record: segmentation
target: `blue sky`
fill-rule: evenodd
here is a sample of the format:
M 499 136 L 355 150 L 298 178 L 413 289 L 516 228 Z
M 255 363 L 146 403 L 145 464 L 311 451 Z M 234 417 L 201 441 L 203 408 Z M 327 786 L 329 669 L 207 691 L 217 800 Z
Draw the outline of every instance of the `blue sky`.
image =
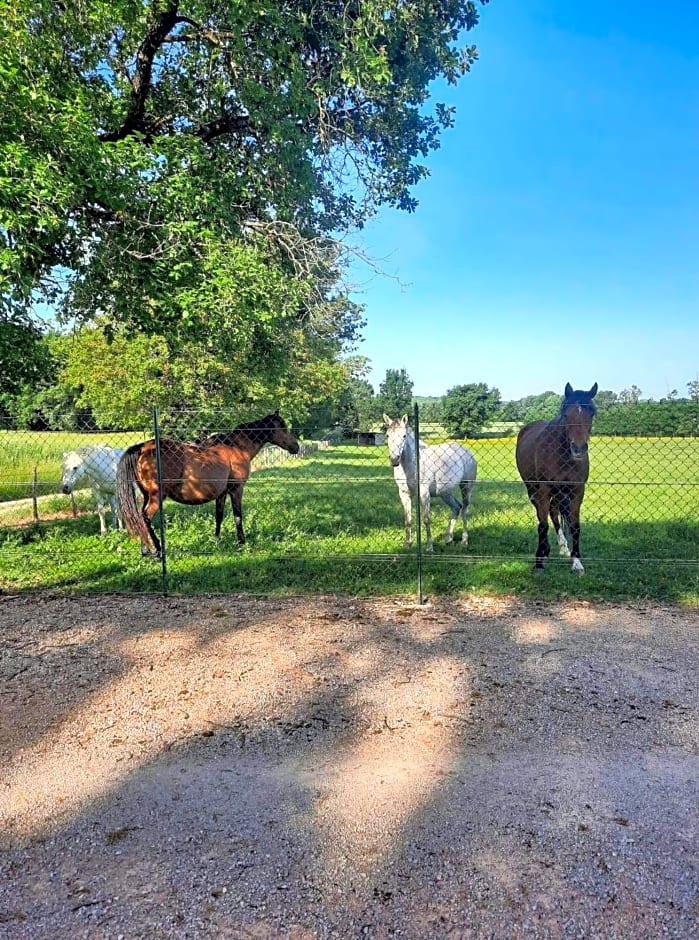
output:
M 457 106 L 456 128 L 443 134 L 441 147 L 428 161 L 431 176 L 414 189 L 420 205 L 414 214 L 383 210 L 356 241 L 389 276 L 377 275 L 361 265 L 353 267 L 354 299 L 365 305 L 368 323 L 358 352 L 371 360 L 370 380 L 377 389 L 388 368 L 406 368 L 419 395 L 441 395 L 454 385 L 481 381 L 498 388 L 506 400 L 566 385 L 620 390 L 636 383 L 644 397 L 660 398 L 673 389 L 686 396 L 686 383 L 699 374 L 699 5 L 687 2 L 663 7 L 624 0 L 577 3 L 566 0 L 490 0 L 468 41 L 478 44 L 480 60 L 456 88 L 434 86 L 434 99 Z

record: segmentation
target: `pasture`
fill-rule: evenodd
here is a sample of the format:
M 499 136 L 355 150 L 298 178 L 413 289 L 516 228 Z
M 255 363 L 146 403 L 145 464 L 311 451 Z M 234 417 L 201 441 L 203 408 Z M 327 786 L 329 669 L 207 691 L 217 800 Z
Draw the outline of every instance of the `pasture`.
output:
M 514 438 L 482 439 L 469 442 L 478 460 L 478 477 L 473 493 L 467 550 L 461 546 L 459 525 L 453 547 L 443 543 L 449 511 L 433 501 L 434 556 L 423 556 L 424 593 L 478 593 L 517 594 L 534 598 L 661 598 L 692 604 L 699 603 L 699 439 L 593 438 L 591 444 L 591 473 L 581 514 L 581 552 L 587 574 L 579 579 L 569 572 L 569 561 L 552 555 L 542 576 L 531 573 L 537 523 L 514 464 Z M 243 509 L 248 544 L 239 548 L 231 515 L 228 509 L 219 542 L 215 541 L 213 506 L 186 507 L 167 502 L 165 507 L 169 590 L 173 592 L 343 593 L 369 595 L 416 594 L 416 553 L 404 547 L 403 513 L 386 448 L 341 445 L 255 471 L 246 486 Z M 7 502 L 31 493 L 32 467 L 37 464 L 42 522 L 33 525 L 28 505 L 7 511 L 0 505 L 0 585 L 7 590 L 35 588 L 111 591 L 159 591 L 162 585 L 160 565 L 141 558 L 138 543 L 117 532 L 100 539 L 96 515 L 84 512 L 72 518 L 68 498 L 57 494 L 62 451 L 91 441 L 123 447 L 144 438 L 143 434 L 90 435 L 26 434 L 3 432 L 0 456 L 0 497 Z M 88 492 L 77 498 L 82 511 L 91 507 Z

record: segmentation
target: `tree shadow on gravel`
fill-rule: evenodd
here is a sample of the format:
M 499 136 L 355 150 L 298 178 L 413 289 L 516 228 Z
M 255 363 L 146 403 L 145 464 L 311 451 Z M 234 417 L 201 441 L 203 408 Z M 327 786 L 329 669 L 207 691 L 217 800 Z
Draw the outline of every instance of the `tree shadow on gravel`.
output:
M 696 709 L 696 618 L 692 612 L 668 611 L 661 626 L 625 608 L 525 603 L 513 599 L 439 603 L 421 608 L 395 600 L 203 598 L 151 599 L 146 615 L 140 598 L 88 599 L 36 599 L 33 619 L 20 598 L 4 602 L 9 648 L 25 643 L 28 660 L 20 679 L 28 697 L 14 717 L 3 798 L 12 815 L 0 864 L 0 921 L 33 936 L 72 937 L 86 932 L 213 936 L 447 936 L 453 930 L 498 937 L 537 929 L 545 937 L 564 921 L 576 933 L 690 936 L 696 872 L 689 864 L 697 786 L 691 771 Z M 41 686 L 48 691 L 31 724 L 19 725 Z

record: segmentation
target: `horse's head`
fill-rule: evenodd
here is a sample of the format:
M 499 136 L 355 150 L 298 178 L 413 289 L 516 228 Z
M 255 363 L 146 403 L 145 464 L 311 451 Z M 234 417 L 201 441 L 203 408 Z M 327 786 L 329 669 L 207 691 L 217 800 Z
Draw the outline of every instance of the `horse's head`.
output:
M 401 419 L 395 421 L 384 413 L 383 420 L 387 426 L 386 437 L 389 453 L 389 459 L 392 466 L 396 467 L 400 464 L 402 455 L 406 444 L 408 433 L 408 416 L 404 415 Z
M 564 393 L 564 398 L 561 408 L 561 416 L 566 429 L 571 456 L 576 460 L 582 460 L 588 454 L 588 444 L 592 428 L 592 422 L 597 409 L 592 401 L 598 390 L 598 386 L 596 382 L 589 391 L 575 390 L 567 382 Z
M 269 442 L 276 445 L 294 455 L 299 453 L 300 447 L 298 439 L 291 432 L 277 410 L 262 421 L 261 424 L 269 426 Z
M 75 450 L 70 452 L 64 452 L 62 463 L 62 478 L 60 490 L 64 495 L 70 495 L 81 476 L 83 469 L 83 460 L 80 454 Z

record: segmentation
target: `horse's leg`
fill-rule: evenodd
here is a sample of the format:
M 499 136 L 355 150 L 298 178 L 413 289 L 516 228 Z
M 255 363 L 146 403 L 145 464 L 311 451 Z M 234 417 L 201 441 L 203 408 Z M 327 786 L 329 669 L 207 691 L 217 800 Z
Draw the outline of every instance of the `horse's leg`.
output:
M 412 544 L 412 503 L 410 491 L 407 485 L 402 485 L 398 484 L 398 490 L 404 512 L 405 536 L 405 547 L 410 548 Z
M 225 490 L 224 493 L 217 497 L 215 503 L 215 536 L 216 540 L 219 540 L 223 518 L 224 518 L 225 506 L 226 499 L 228 494 Z
M 242 517 L 242 507 L 243 483 L 235 483 L 229 489 L 236 529 L 238 544 L 243 545 L 246 541 L 243 528 Z
M 107 497 L 107 501 L 109 508 L 111 512 L 112 522 L 112 528 L 116 530 L 119 526 L 119 521 L 116 497 L 114 494 L 109 494 Z
M 463 502 L 461 511 L 463 524 L 462 542 L 464 546 L 468 546 L 468 518 L 470 509 L 471 497 L 473 483 L 470 481 L 464 481 L 460 483 L 460 488 L 462 495 Z
M 550 495 L 549 488 L 544 485 L 540 485 L 535 495 L 534 504 L 536 509 L 538 521 L 538 543 L 536 551 L 535 564 L 535 570 L 542 570 L 544 567 L 544 559 L 548 557 L 550 553 L 550 548 L 548 536 L 548 520 L 550 508 Z
M 422 513 L 426 536 L 426 552 L 433 552 L 433 540 L 431 530 L 431 518 L 430 514 L 431 508 L 431 503 L 429 489 L 423 489 L 420 494 Z
M 451 510 L 451 514 L 445 536 L 445 543 L 450 545 L 453 541 L 453 534 L 456 521 L 462 509 L 462 504 L 460 504 L 452 492 L 440 493 L 441 498 Z
M 112 494 L 109 499 L 112 512 L 113 527 L 119 530 L 123 530 L 124 526 L 123 520 L 120 513 L 116 494 Z
M 564 505 L 563 510 L 570 533 L 572 542 L 572 571 L 577 574 L 584 574 L 585 570 L 580 557 L 580 510 L 584 494 L 584 488 L 581 486 L 575 489 L 569 496 Z
M 105 506 L 105 501 L 101 492 L 96 491 L 95 494 L 100 524 L 100 536 L 105 536 L 107 529 L 106 525 Z
M 161 544 L 153 526 L 152 521 L 155 515 L 161 507 L 157 494 L 151 494 L 145 496 L 142 514 L 149 534 L 155 548 L 154 557 L 157 559 L 161 557 Z M 147 539 L 142 539 L 141 546 L 141 552 L 142 556 L 148 556 L 151 554 Z
M 565 557 L 570 557 L 571 553 L 566 538 L 561 521 L 558 504 L 552 500 L 550 508 L 550 516 L 557 538 L 559 549 L 559 555 Z M 563 511 L 566 497 L 564 494 L 561 504 L 561 508 Z

